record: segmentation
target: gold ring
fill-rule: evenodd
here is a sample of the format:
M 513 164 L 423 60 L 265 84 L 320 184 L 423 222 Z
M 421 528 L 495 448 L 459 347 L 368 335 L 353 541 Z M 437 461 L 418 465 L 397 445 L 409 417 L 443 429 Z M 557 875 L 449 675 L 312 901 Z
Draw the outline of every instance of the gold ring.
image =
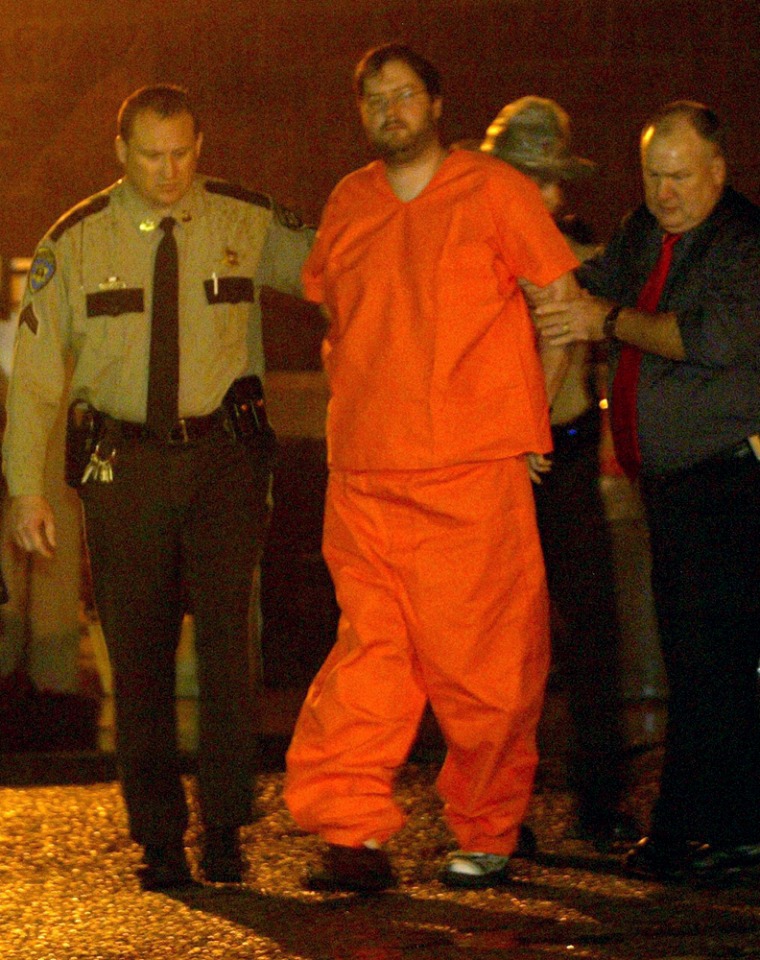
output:
M 564 324 L 563 333 L 566 334 L 569 332 L 569 324 L 567 323 Z

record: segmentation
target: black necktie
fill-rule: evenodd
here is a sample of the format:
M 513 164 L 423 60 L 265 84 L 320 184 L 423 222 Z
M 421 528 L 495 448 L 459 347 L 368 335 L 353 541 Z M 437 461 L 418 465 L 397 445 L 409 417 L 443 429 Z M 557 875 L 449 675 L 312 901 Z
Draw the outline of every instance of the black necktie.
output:
M 146 424 L 150 430 L 163 438 L 170 432 L 178 418 L 179 362 L 178 284 L 178 259 L 177 244 L 173 232 L 176 221 L 171 217 L 164 217 L 159 225 L 164 234 L 157 248 L 154 267 L 153 300 Z

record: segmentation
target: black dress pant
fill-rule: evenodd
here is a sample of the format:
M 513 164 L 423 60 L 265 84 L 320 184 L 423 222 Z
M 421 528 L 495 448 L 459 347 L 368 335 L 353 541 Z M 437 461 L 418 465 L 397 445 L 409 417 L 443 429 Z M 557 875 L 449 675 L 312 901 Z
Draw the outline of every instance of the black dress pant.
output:
M 620 633 L 617 620 L 611 536 L 599 488 L 599 415 L 595 408 L 565 427 L 553 427 L 554 450 L 552 471 L 534 488 L 539 529 L 546 562 L 549 591 L 553 610 L 552 650 L 554 683 L 558 680 L 566 694 L 573 727 L 573 740 L 569 773 L 578 797 L 580 818 L 590 824 L 607 820 L 616 810 L 624 788 L 624 739 L 621 726 Z
M 758 663 L 760 659 L 760 466 L 751 454 L 743 459 L 707 464 L 673 474 L 642 479 L 642 493 L 647 511 L 653 555 L 653 587 L 669 689 L 665 755 L 659 798 L 653 813 L 652 833 L 660 837 L 721 843 L 760 842 L 760 714 L 758 706 Z
M 255 705 L 248 623 L 253 573 L 260 555 L 266 522 L 269 470 L 267 458 L 231 441 L 221 426 L 199 440 L 179 447 L 148 439 L 119 442 L 112 483 L 88 482 L 82 489 L 95 598 L 113 670 L 118 760 L 132 838 L 143 845 L 177 842 L 187 828 L 188 812 L 179 770 L 175 699 L 175 658 L 184 612 L 189 608 L 194 615 L 199 692 L 199 740 L 198 777 L 202 818 L 207 825 L 237 827 L 251 822 L 255 751 Z

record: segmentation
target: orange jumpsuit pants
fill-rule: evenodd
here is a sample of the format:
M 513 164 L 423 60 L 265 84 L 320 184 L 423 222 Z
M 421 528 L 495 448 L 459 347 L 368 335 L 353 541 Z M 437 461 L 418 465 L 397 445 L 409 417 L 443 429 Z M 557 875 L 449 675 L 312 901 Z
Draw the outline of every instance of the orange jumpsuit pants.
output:
M 537 761 L 536 737 L 549 661 L 548 599 L 531 487 L 524 458 L 513 458 L 420 471 L 332 472 L 328 483 L 323 550 L 333 578 L 341 614 L 336 643 L 308 692 L 288 753 L 285 799 L 297 823 L 330 843 L 358 846 L 370 838 L 383 842 L 401 828 L 406 818 L 393 800 L 393 777 L 411 749 L 426 700 L 430 701 L 446 742 L 447 754 L 437 781 L 447 823 L 463 850 L 511 854 L 529 802 Z

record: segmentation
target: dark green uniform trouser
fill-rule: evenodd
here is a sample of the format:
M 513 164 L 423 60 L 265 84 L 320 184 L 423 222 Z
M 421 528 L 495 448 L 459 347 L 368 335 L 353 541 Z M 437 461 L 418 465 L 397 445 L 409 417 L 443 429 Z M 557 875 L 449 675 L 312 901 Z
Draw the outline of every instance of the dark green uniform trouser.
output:
M 202 817 L 206 825 L 238 827 L 251 821 L 255 753 L 254 692 L 248 634 L 248 616 L 254 570 L 260 556 L 266 522 L 269 473 L 267 457 L 232 441 L 220 425 L 200 440 L 178 447 L 152 440 L 126 440 L 118 444 L 112 483 L 88 482 L 82 491 L 95 598 L 112 666 L 116 712 L 117 756 L 132 838 L 143 845 L 177 842 L 188 825 L 188 810 L 179 772 L 175 702 L 175 658 L 183 615 L 188 608 L 194 615 L 199 692 L 199 737 L 198 776 Z

